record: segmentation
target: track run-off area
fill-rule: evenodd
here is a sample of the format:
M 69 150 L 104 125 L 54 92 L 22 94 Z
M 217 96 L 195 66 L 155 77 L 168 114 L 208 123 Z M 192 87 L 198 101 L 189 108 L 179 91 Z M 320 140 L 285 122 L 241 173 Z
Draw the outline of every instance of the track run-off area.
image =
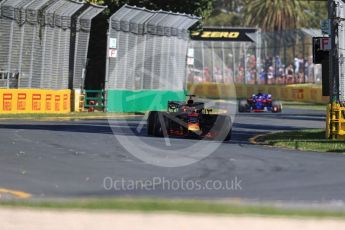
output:
M 305 152 L 255 145 L 250 143 L 249 139 L 256 135 L 273 131 L 294 130 L 310 128 L 325 128 L 325 111 L 295 109 L 284 109 L 282 113 L 249 113 L 237 114 L 233 124 L 232 141 L 221 143 L 215 151 L 200 161 L 182 167 L 163 167 L 150 164 L 137 158 L 128 152 L 114 135 L 125 136 L 129 138 L 139 138 L 148 145 L 158 147 L 166 144 L 165 138 L 147 137 L 143 117 L 133 117 L 126 119 L 105 119 L 54 121 L 0 120 L 0 142 L 2 147 L 0 157 L 0 188 L 6 191 L 22 191 L 30 199 L 81 198 L 96 197 L 145 197 L 242 200 L 249 202 L 262 202 L 290 204 L 324 204 L 336 207 L 343 207 L 345 199 L 345 158 L 342 154 L 330 153 Z M 187 158 L 190 152 L 183 152 L 183 147 L 197 143 L 198 140 L 169 138 L 170 145 L 181 155 Z M 147 183 L 143 186 L 142 181 L 153 181 L 153 184 Z M 218 186 L 227 183 L 227 188 Z M 138 183 L 134 186 L 129 186 L 133 182 Z M 181 184 L 173 186 L 174 181 Z

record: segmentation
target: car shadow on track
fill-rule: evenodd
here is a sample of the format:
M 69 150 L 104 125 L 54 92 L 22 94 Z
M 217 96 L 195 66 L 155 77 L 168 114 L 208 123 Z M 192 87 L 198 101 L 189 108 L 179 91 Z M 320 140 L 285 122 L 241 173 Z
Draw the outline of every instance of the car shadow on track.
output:
M 64 124 L 55 123 L 53 124 L 0 124 L 0 129 L 25 130 L 42 130 L 56 132 L 71 132 L 82 133 L 105 134 L 116 134 L 127 135 L 146 136 L 146 124 L 142 129 L 138 130 L 136 124 L 111 124 L 102 123 L 104 124 L 80 123 L 74 123 L 70 124 L 62 123 Z
M 156 138 L 147 135 L 147 131 L 146 124 L 142 125 L 139 130 L 138 128 L 139 122 L 135 123 L 117 123 L 109 124 L 105 122 L 97 123 L 85 122 L 68 124 L 64 123 L 60 124 L 58 122 L 51 124 L 38 124 L 34 123 L 30 124 L 0 124 L 0 129 L 5 130 L 16 130 L 23 131 L 21 130 L 40 131 L 62 132 L 81 133 L 101 134 L 110 135 L 133 136 Z M 175 139 L 185 139 L 187 138 L 175 137 L 168 137 Z M 236 138 L 236 141 L 242 141 L 242 138 Z M 198 140 L 195 138 L 189 138 L 193 140 Z M 228 143 L 227 141 L 223 143 Z
M 40 130 L 56 132 L 88 133 L 97 134 L 116 135 L 129 136 L 148 137 L 147 133 L 146 124 L 140 123 L 140 120 L 120 121 L 122 122 L 114 121 L 110 121 L 110 123 L 103 120 L 89 120 L 87 121 L 51 122 L 31 122 L 23 121 L 15 124 L 11 123 L 4 123 L 0 124 L 0 129 L 7 130 Z M 266 133 L 271 131 L 290 130 L 298 130 L 298 127 L 269 125 L 251 124 L 247 124 L 235 122 L 233 128 L 231 140 L 230 142 L 225 142 L 223 143 L 241 144 L 245 143 L 249 144 L 248 139 L 253 137 L 256 135 Z M 170 137 L 176 139 L 182 139 L 179 137 Z

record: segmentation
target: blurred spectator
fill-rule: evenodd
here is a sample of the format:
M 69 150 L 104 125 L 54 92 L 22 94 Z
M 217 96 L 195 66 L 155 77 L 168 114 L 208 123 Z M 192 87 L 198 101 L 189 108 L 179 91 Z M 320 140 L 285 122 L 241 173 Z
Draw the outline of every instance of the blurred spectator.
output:
M 314 79 L 315 77 L 314 83 L 321 83 L 322 79 L 322 66 L 319 64 L 315 64 L 314 67 Z
M 245 78 L 244 73 L 245 75 L 244 71 L 244 67 L 240 66 L 239 68 L 237 80 L 237 83 L 245 83 L 244 80 L 244 76 Z
M 293 84 L 294 82 L 294 72 L 292 64 L 290 64 L 286 69 L 285 74 L 286 72 L 286 84 Z
M 216 67 L 215 69 L 214 67 L 214 74 L 213 72 L 214 80 L 215 82 L 219 82 L 220 83 L 224 82 L 223 80 L 222 69 L 220 67 Z
M 299 73 L 300 67 L 300 59 L 297 57 L 294 58 L 295 71 L 293 72 L 298 73 Z
M 261 69 L 260 76 L 259 84 L 265 84 L 265 74 L 266 74 L 264 70 L 265 69 Z
M 225 74 L 224 83 L 233 83 L 233 72 L 231 68 L 226 67 L 225 70 Z
M 270 66 L 272 66 L 273 62 L 272 64 L 272 59 L 273 58 L 269 57 L 265 59 L 264 65 L 265 83 L 267 83 L 268 78 L 268 74 Z
M 212 80 L 209 72 L 209 68 L 208 67 L 204 67 L 204 78 L 206 79 L 203 79 L 207 82 L 211 82 Z
M 274 70 L 272 66 L 270 66 L 268 70 L 267 76 L 268 80 L 267 83 L 269 84 L 273 84 L 274 82 Z
M 285 74 L 284 65 L 283 65 L 279 68 L 278 72 L 277 83 L 279 84 L 283 84 L 287 83 L 285 81 Z
M 297 57 L 294 58 L 292 63 L 285 65 L 279 56 L 264 58 L 261 64 L 259 73 L 257 70 L 257 58 L 252 54 L 248 54 L 245 59 L 245 63 L 241 62 L 233 63 L 231 60 L 227 63 L 222 64 L 224 65 L 207 66 L 196 68 L 188 68 L 188 81 L 197 83 L 202 82 L 234 83 L 241 84 L 285 84 L 308 83 L 315 83 L 320 84 L 322 80 L 322 76 L 321 65 L 312 63 L 312 55 L 305 59 Z
M 307 76 L 306 78 L 306 82 L 313 83 L 315 83 L 315 77 L 314 79 L 315 74 L 314 69 L 314 65 L 312 60 L 312 56 L 310 56 L 309 58 L 308 56 L 308 61 L 306 63 L 306 70 L 305 75 Z
M 274 76 L 275 78 L 279 77 L 278 74 L 279 69 L 281 66 L 282 65 L 281 60 L 279 56 L 276 56 L 274 62 Z

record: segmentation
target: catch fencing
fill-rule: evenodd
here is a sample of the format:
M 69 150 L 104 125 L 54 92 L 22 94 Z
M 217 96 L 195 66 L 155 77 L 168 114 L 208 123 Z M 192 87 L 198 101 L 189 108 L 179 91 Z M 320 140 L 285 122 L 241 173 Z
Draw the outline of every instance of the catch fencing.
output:
M 87 52 L 90 27 L 92 19 L 105 8 L 70 0 L 2 0 L 0 4 L 0 71 L 6 79 L 0 79 L 0 87 L 5 88 L 27 88 L 50 89 L 75 89 L 81 87 L 83 69 L 85 69 L 85 63 Z M 17 81 L 17 83 L 10 84 L 10 82 Z
M 188 78 L 190 83 L 211 82 L 228 83 L 232 82 L 240 84 L 285 84 L 308 83 L 316 83 L 321 84 L 322 76 L 321 65 L 312 63 L 312 37 L 316 37 L 321 36 L 321 30 L 317 29 L 304 28 L 296 30 L 289 30 L 278 32 L 264 32 L 257 29 L 250 28 L 220 27 L 205 27 L 202 32 L 192 33 L 193 42 L 189 45 L 193 52 L 194 62 L 188 63 Z M 235 35 L 229 38 L 223 34 L 229 33 Z
M 232 28 L 210 27 L 206 27 L 200 32 L 196 31 L 191 34 L 193 40 L 190 44 L 188 58 L 188 82 L 192 83 L 209 82 L 231 83 L 235 82 L 242 83 L 251 83 L 255 82 L 257 72 L 260 70 L 260 59 L 256 60 L 260 55 L 261 49 L 260 45 L 261 41 L 261 35 L 260 31 L 254 28 Z
M 152 109 L 160 109 L 166 106 L 167 100 L 183 100 L 186 87 L 186 67 L 187 53 L 189 38 L 189 33 L 188 29 L 198 22 L 200 18 L 189 15 L 162 11 L 152 11 L 142 8 L 125 5 L 113 15 L 111 15 L 108 39 L 108 52 L 106 78 L 106 88 L 108 91 L 108 102 L 107 100 L 108 111 L 136 111 Z

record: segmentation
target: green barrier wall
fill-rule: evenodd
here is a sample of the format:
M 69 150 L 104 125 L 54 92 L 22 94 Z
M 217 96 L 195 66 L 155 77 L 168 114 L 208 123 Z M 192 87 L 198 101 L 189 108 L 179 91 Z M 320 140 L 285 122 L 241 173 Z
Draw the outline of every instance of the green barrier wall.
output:
M 186 91 L 175 91 L 153 90 L 134 91 L 124 90 L 107 90 L 107 112 L 142 112 L 154 110 L 167 110 L 167 101 L 184 101 L 185 99 Z

